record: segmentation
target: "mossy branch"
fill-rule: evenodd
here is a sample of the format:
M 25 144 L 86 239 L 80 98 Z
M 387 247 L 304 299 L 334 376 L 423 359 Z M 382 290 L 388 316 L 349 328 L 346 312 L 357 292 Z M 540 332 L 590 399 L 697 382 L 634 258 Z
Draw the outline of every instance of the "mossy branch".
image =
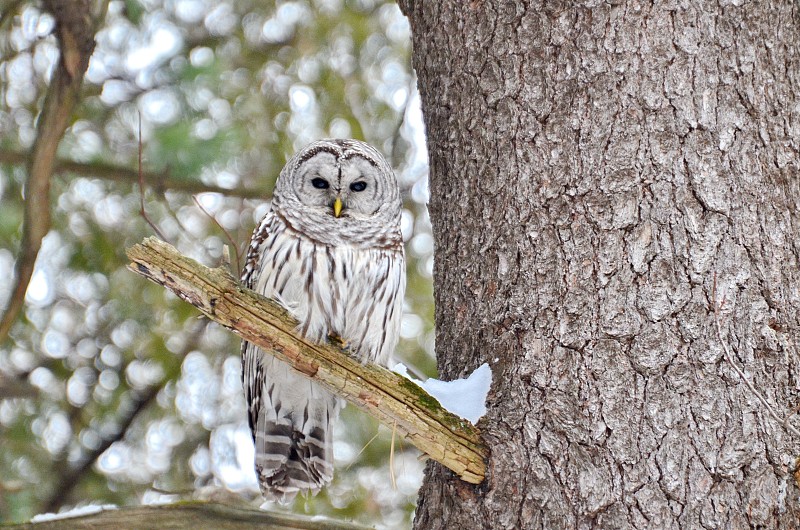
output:
M 309 378 L 317 382 L 401 434 L 428 456 L 452 470 L 464 481 L 477 484 L 484 480 L 488 452 L 481 439 L 479 432 L 473 425 L 443 409 L 436 400 L 411 381 L 382 367 L 360 364 L 335 344 L 318 344 L 307 341 L 297 333 L 298 322 L 280 305 L 241 286 L 225 268 L 210 269 L 182 255 L 170 245 L 152 237 L 128 249 L 127 254 L 132 261 L 130 269 L 165 287 L 200 310 L 205 315 L 249 341 L 258 345 Z

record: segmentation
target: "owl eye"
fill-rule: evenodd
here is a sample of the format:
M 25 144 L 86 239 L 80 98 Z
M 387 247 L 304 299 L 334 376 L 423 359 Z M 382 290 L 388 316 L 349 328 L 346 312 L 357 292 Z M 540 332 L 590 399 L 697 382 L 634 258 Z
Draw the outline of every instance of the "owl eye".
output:
M 359 182 L 355 182 L 350 185 L 350 189 L 355 192 L 360 192 L 366 189 L 367 185 L 367 183 L 363 181 L 357 181 Z
M 319 189 L 325 189 L 329 188 L 329 185 L 328 181 L 322 178 L 318 177 L 317 177 L 311 180 L 311 182 L 314 188 Z

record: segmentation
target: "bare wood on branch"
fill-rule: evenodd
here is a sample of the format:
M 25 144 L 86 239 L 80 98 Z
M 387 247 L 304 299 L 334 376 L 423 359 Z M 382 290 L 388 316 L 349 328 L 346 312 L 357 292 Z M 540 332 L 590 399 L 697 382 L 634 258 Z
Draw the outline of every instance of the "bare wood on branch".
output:
M 83 77 L 94 48 L 94 25 L 90 14 L 92 3 L 88 0 L 57 1 L 51 0 L 44 3 L 46 8 L 55 16 L 60 52 L 60 58 L 51 80 L 37 124 L 37 134 L 27 166 L 28 175 L 25 187 L 25 205 L 21 249 L 15 264 L 15 285 L 0 324 L 0 343 L 4 342 L 24 303 L 24 299 L 42 242 L 50 227 L 49 189 L 55 162 L 56 152 L 79 98 Z
M 306 340 L 296 332 L 297 321 L 280 305 L 243 287 L 223 268 L 210 269 L 182 255 L 170 245 L 152 237 L 128 249 L 127 254 L 132 261 L 130 269 L 163 286 L 196 307 L 205 315 L 249 341 L 271 352 L 279 359 L 290 364 L 294 369 L 317 382 L 401 434 L 420 450 L 453 471 L 464 481 L 475 484 L 481 483 L 485 475 L 488 452 L 476 427 L 442 408 L 436 400 L 408 379 L 379 366 L 359 364 L 342 349 L 332 344 L 317 344 Z

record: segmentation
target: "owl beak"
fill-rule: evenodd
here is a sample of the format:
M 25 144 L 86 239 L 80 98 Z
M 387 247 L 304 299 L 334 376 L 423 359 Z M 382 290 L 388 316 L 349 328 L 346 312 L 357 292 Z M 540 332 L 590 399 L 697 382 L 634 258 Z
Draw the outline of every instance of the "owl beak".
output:
M 341 212 L 343 207 L 343 204 L 341 198 L 337 197 L 333 203 L 333 209 L 334 215 L 336 218 L 340 217 Z

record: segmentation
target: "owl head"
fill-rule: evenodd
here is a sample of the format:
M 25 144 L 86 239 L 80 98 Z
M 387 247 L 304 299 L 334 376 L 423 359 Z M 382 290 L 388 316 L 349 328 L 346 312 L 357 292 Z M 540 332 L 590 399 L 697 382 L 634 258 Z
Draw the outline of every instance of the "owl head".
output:
M 296 153 L 283 169 L 277 181 L 273 197 L 272 208 L 285 219 L 293 229 L 323 243 L 335 245 L 373 246 L 383 244 L 390 234 L 394 239 L 399 233 L 399 224 L 402 205 L 397 180 L 390 166 L 380 153 L 368 144 L 355 140 L 326 139 L 314 142 Z

